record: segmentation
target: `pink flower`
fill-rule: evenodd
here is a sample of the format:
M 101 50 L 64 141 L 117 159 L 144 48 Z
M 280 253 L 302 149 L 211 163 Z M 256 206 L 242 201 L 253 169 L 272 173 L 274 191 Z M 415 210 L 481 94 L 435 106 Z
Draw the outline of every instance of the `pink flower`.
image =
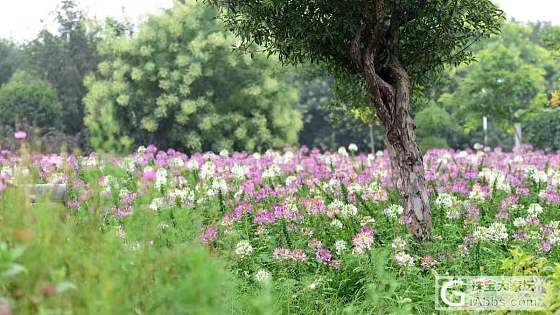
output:
M 151 181 L 156 179 L 157 175 L 155 171 L 144 171 L 142 174 L 142 178 L 147 181 Z
M 321 247 L 317 250 L 316 254 L 316 258 L 317 262 L 322 263 L 328 264 L 332 259 L 332 255 L 330 251 L 327 249 L 323 247 Z
M 219 233 L 217 227 L 213 225 L 209 225 L 202 233 L 199 238 L 202 242 L 208 244 L 212 243 L 217 240 L 219 235 L 217 234 Z
M 16 131 L 14 135 L 15 139 L 21 140 L 26 139 L 27 135 L 27 133 L 23 131 Z
M 372 228 L 366 227 L 362 227 L 360 231 L 360 232 L 355 235 L 353 240 L 354 248 L 354 252 L 358 254 L 362 254 L 371 248 L 374 242 L 374 236 L 375 232 Z
M 6 189 L 6 185 L 4 185 L 4 184 L 0 182 L 0 193 L 4 191 Z

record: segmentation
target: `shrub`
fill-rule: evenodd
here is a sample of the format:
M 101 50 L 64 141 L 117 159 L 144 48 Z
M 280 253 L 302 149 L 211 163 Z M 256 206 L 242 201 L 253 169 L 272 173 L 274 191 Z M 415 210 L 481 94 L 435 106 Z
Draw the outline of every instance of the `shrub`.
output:
M 536 147 L 542 149 L 549 148 L 555 150 L 560 149 L 560 108 L 557 109 L 545 110 L 531 118 L 527 124 L 524 131 L 524 142 L 530 143 Z
M 61 123 L 62 108 L 57 96 L 56 90 L 48 83 L 36 78 L 32 75 L 23 71 L 18 71 L 12 77 L 9 82 L 0 88 L 0 125 L 15 126 L 24 122 L 29 123 L 32 127 L 47 128 L 51 127 L 55 128 L 60 127 Z

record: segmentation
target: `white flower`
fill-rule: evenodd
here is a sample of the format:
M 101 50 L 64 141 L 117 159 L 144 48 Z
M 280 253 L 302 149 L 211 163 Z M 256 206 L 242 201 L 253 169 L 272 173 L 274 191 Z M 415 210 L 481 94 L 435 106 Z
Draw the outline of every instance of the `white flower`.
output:
M 341 229 L 343 228 L 343 224 L 340 220 L 336 219 L 333 219 L 331 222 L 331 226 L 337 227 L 337 228 Z
M 193 159 L 192 159 L 187 162 L 186 167 L 187 169 L 192 171 L 194 170 L 198 170 L 200 166 L 199 165 L 197 161 Z
M 345 156 L 349 155 L 348 154 L 345 147 L 339 147 L 338 152 L 338 154 Z
M 405 252 L 397 252 L 394 257 L 395 260 L 397 264 L 403 267 L 410 267 L 414 265 L 414 258 L 410 255 Z
M 395 218 L 401 215 L 404 211 L 403 207 L 399 205 L 393 204 L 386 208 L 384 210 L 384 214 L 389 218 Z
M 361 218 L 360 223 L 361 226 L 373 226 L 375 223 L 376 222 L 374 218 L 369 216 L 365 216 Z
M 394 251 L 399 252 L 403 251 L 405 250 L 407 246 L 407 241 L 400 237 L 396 237 L 398 238 L 395 238 L 391 245 L 391 247 Z
M 216 167 L 215 166 L 212 162 L 208 161 L 204 163 L 200 169 L 200 177 L 204 179 L 207 179 L 213 177 L 216 171 Z
M 220 156 L 225 157 L 229 156 L 229 151 L 225 149 L 223 151 L 222 149 L 219 153 Z
M 499 190 L 507 191 L 511 189 L 506 177 L 500 170 L 494 169 L 484 168 L 478 175 L 480 178 L 485 179 L 488 183 L 490 188 L 493 190 L 494 186 Z
M 159 189 L 164 186 L 167 185 L 167 174 L 168 176 L 167 170 L 163 169 L 159 169 L 156 174 L 155 187 Z
M 358 151 L 358 148 L 356 144 L 352 143 L 348 146 L 348 150 L 352 152 L 354 152 Z
M 126 237 L 126 232 L 123 227 L 124 226 L 121 225 L 117 226 L 117 227 L 115 232 L 117 237 L 123 239 Z
M 450 220 L 455 220 L 459 218 L 460 218 L 461 215 L 458 209 L 447 209 L 446 214 L 446 218 Z
M 217 191 L 221 191 L 223 193 L 229 192 L 227 182 L 222 178 L 217 178 L 212 181 L 212 189 Z
M 492 224 L 488 227 L 477 227 L 474 232 L 474 236 L 477 240 L 486 241 L 493 241 L 497 242 L 509 239 L 506 226 L 502 223 L 496 223 L 498 222 Z
M 172 165 L 176 167 L 181 168 L 185 165 L 184 160 L 178 157 L 177 157 L 172 160 Z
M 349 193 L 358 193 L 363 191 L 363 186 L 358 183 L 350 183 L 352 184 L 348 185 L 347 189 Z
M 548 179 L 548 175 L 543 171 L 541 171 L 530 165 L 526 167 L 525 171 L 527 175 L 528 178 L 537 183 L 546 183 Z
M 234 177 L 238 179 L 244 178 L 248 172 L 248 168 L 245 166 L 237 164 L 235 164 L 231 169 L 231 171 Z
M 452 195 L 448 193 L 442 193 L 437 196 L 435 203 L 438 207 L 447 208 L 452 208 L 457 202 L 456 198 Z
M 334 245 L 335 250 L 337 254 L 337 255 L 341 255 L 347 248 L 347 243 L 343 240 L 337 240 Z
M 542 214 L 543 210 L 542 206 L 536 203 L 533 203 L 529 205 L 527 211 L 529 216 L 532 217 L 537 217 L 541 212 Z
M 255 273 L 254 277 L 256 281 L 263 284 L 266 283 L 270 282 L 271 278 L 272 278 L 271 273 L 264 269 L 260 269 L 257 273 Z
M 470 193 L 469 192 L 469 197 L 470 199 L 479 200 L 485 200 L 487 196 L 486 195 L 483 191 L 481 186 L 478 184 L 474 184 Z
M 297 179 L 298 178 L 292 175 L 290 176 L 288 176 L 285 181 L 285 185 L 287 186 L 291 186 Z
M 250 242 L 246 240 L 241 240 L 243 241 L 238 242 L 235 249 L 235 252 L 238 256 L 243 257 L 249 256 L 253 251 L 253 247 L 251 246 Z
M 522 227 L 526 225 L 527 225 L 527 220 L 525 218 L 519 217 L 514 219 L 513 224 L 516 227 Z
M 340 214 L 344 217 L 352 217 L 356 215 L 358 210 L 357 207 L 352 204 L 345 204 L 344 206 L 343 204 Z
M 179 203 L 179 205 L 184 206 L 193 204 L 195 200 L 195 196 L 194 191 L 191 190 L 187 188 L 183 188 L 185 189 L 177 189 L 171 190 L 168 192 L 168 196 L 173 200 Z
M 165 199 L 163 198 L 154 198 L 151 202 L 149 206 L 150 209 L 154 211 L 157 211 L 162 209 L 165 205 Z
M 280 175 L 281 171 L 280 167 L 278 165 L 274 164 L 264 170 L 262 174 L 262 178 L 272 178 L 277 176 Z

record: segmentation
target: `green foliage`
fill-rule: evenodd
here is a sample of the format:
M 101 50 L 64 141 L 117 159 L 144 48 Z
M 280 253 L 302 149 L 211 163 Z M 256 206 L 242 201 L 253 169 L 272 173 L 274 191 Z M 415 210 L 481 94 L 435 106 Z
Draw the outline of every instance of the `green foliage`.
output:
M 56 13 L 56 21 L 59 27 L 58 33 L 52 33 L 47 30 L 43 30 L 38 37 L 29 43 L 25 49 L 25 60 L 23 68 L 45 80 L 55 87 L 62 105 L 63 131 L 69 134 L 73 134 L 84 131 L 84 108 L 82 100 L 86 92 L 83 81 L 86 74 L 94 70 L 98 62 L 96 47 L 98 35 L 94 26 L 90 25 L 83 12 L 79 10 L 74 0 L 62 0 L 60 9 Z
M 560 311 L 560 264 L 557 264 L 551 277 L 550 278 L 549 285 L 547 288 L 547 299 L 548 311 L 552 314 L 558 314 Z
M 21 53 L 20 48 L 13 43 L 9 41 L 0 39 L 0 86 L 8 81 L 17 68 L 21 58 Z
M 91 132 L 91 142 L 95 147 L 111 150 L 124 150 L 133 144 L 154 143 L 162 147 L 182 148 L 189 151 L 214 150 L 262 150 L 297 143 L 298 132 L 302 126 L 300 114 L 296 109 L 298 98 L 297 90 L 291 85 L 289 73 L 280 69 L 275 61 L 257 53 L 251 58 L 231 49 L 237 45 L 238 39 L 224 30 L 223 26 L 215 20 L 216 10 L 190 2 L 178 5 L 160 16 L 151 17 L 140 29 L 139 33 L 132 37 L 120 36 L 112 29 L 108 29 L 99 47 L 104 59 L 99 65 L 97 75 L 89 77 L 86 82 L 89 92 L 85 99 L 87 111 L 86 123 Z
M 389 62 L 396 60 L 414 77 L 419 79 L 446 64 L 457 64 L 470 59 L 471 54 L 465 47 L 470 45 L 474 41 L 489 34 L 497 32 L 502 19 L 502 14 L 490 0 L 477 0 L 457 2 L 451 1 L 376 1 L 354 0 L 337 1 L 325 0 L 303 3 L 296 1 L 252 1 L 210 0 L 207 2 L 220 6 L 224 14 L 223 18 L 241 37 L 245 42 L 261 44 L 269 51 L 279 53 L 282 60 L 297 63 L 312 61 L 324 62 L 347 73 L 354 72 L 355 67 L 351 54 L 351 44 L 360 28 L 364 25 L 364 34 L 377 35 L 384 31 L 388 33 L 388 38 L 377 38 L 376 49 L 375 67 L 378 72 Z M 375 9 L 383 6 L 384 21 L 375 21 Z M 363 36 L 358 48 L 368 47 L 369 36 Z M 398 40 L 391 40 L 392 35 L 397 36 Z
M 556 150 L 560 149 L 560 109 L 556 108 L 557 109 L 546 110 L 536 115 L 529 120 L 524 130 L 527 142 L 540 149 L 549 148 Z
M 355 113 L 349 115 L 348 111 L 356 110 L 356 106 L 349 104 L 347 106 L 339 103 L 340 99 L 337 92 L 332 91 L 338 84 L 333 85 L 335 82 L 332 77 L 314 74 L 313 71 L 309 71 L 303 75 L 312 77 L 303 81 L 300 88 L 300 102 L 302 107 L 304 124 L 299 136 L 299 144 L 311 147 L 322 147 L 334 150 L 341 146 L 347 146 L 352 143 L 357 144 L 361 152 L 367 152 L 371 151 L 371 137 L 373 134 L 374 146 L 378 149 L 383 148 L 384 134 L 383 129 L 374 122 L 370 135 L 370 125 L 366 122 L 371 121 L 371 117 L 366 117 L 363 119 Z M 347 91 L 349 95 L 352 92 Z
M 431 148 L 444 147 L 449 147 L 445 135 L 453 132 L 456 126 L 451 116 L 443 109 L 435 105 L 430 105 L 415 115 L 415 121 L 417 133 L 420 140 L 420 147 L 424 150 Z
M 23 71 L 18 71 L 12 77 L 9 82 L 0 88 L 0 125 L 17 126 L 23 123 L 40 128 L 56 128 L 61 126 L 61 122 L 62 108 L 55 89 L 49 83 L 35 77 Z
M 513 248 L 515 249 L 510 250 L 510 257 L 502 259 L 501 264 L 501 270 L 507 274 L 513 276 L 530 276 L 534 275 L 543 274 L 547 261 L 546 259 L 542 257 L 538 258 L 523 251 L 518 248 Z
M 458 90 L 449 97 L 442 95 L 442 101 L 447 107 L 458 106 L 460 115 L 464 120 L 466 133 L 468 133 L 480 127 L 483 116 L 488 116 L 494 123 L 502 128 L 511 128 L 512 123 L 523 121 L 528 112 L 541 110 L 547 104 L 545 78 L 545 71 L 540 67 L 523 61 L 519 50 L 501 46 L 485 49 L 479 53 L 480 62 L 473 64 L 466 69 Z

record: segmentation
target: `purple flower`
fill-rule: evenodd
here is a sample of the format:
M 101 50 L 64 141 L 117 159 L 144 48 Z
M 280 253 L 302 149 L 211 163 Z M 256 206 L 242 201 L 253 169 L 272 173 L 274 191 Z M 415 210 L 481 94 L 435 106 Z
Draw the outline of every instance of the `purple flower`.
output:
M 542 250 L 546 253 L 550 252 L 552 249 L 552 243 L 547 239 L 548 240 L 543 240 L 540 245 Z
M 316 253 L 316 259 L 319 263 L 323 263 L 327 264 L 328 263 L 332 260 L 332 256 L 331 252 L 327 249 L 323 247 L 320 247 Z
M 217 227 L 213 225 L 209 225 L 202 233 L 199 238 L 203 243 L 208 244 L 212 243 L 218 239 L 218 231 Z

